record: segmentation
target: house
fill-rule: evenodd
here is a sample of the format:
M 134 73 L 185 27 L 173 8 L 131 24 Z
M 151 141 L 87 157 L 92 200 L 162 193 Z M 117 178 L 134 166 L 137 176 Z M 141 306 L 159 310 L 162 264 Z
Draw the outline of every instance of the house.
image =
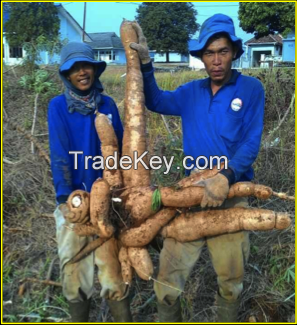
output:
M 104 32 L 100 33 L 85 33 L 84 42 L 88 44 L 93 48 L 96 59 L 105 61 L 109 64 L 126 64 L 125 51 L 120 38 L 113 32 Z M 61 40 L 76 41 L 83 41 L 83 29 L 65 8 L 60 4 L 55 4 L 58 10 L 58 16 L 60 20 L 60 30 Z M 22 47 L 10 48 L 5 38 L 5 32 L 4 30 L 3 39 L 3 62 L 8 65 L 13 65 L 21 63 L 26 54 Z M 40 53 L 41 60 L 36 63 L 43 64 L 52 64 L 60 62 L 60 56 L 56 54 L 52 55 L 45 51 Z M 172 52 L 169 56 L 170 58 L 170 62 L 187 62 L 188 60 L 187 56 Z M 153 61 L 158 62 L 166 62 L 166 53 L 156 53 L 156 51 L 150 51 L 150 55 Z M 4 15 L 4 23 L 9 19 L 7 11 Z
M 3 63 L 9 65 L 13 65 L 21 63 L 22 59 L 26 54 L 23 48 L 21 47 L 9 47 L 9 45 L 6 39 L 5 34 L 5 29 L 3 25 L 3 28 Z M 3 18 L 3 24 L 9 19 L 9 13 L 5 10 L 4 9 Z
M 107 62 L 107 64 L 126 64 L 125 51 L 120 38 L 113 32 L 104 32 L 100 33 L 89 33 L 91 40 L 89 41 L 85 41 L 85 43 L 89 44 L 92 48 L 94 52 L 95 57 L 98 61 L 102 60 Z
M 169 63 L 185 63 L 189 62 L 189 60 L 188 55 L 178 54 L 180 53 L 174 52 L 169 52 Z M 155 52 L 153 59 L 154 62 L 159 63 L 166 62 L 166 52 L 162 53 L 158 53 L 155 51 L 153 51 L 151 52 Z
M 81 26 L 77 22 L 61 4 L 54 4 L 57 8 L 58 12 L 58 16 L 60 20 L 60 31 L 61 39 L 63 40 L 67 39 L 69 41 L 82 41 L 83 37 L 83 30 Z M 26 54 L 22 47 L 10 47 L 5 37 L 5 31 L 4 29 L 3 38 L 3 62 L 8 65 L 13 65 L 21 63 Z M 48 52 L 42 52 L 40 56 L 41 56 L 41 60 L 38 64 L 51 64 L 59 62 L 59 55 L 50 56 Z M 4 23 L 10 18 L 7 12 L 4 15 Z M 91 41 L 90 36 L 85 32 L 85 41 Z
M 85 41 L 92 41 L 88 33 L 83 34 L 83 29 L 79 24 L 65 8 L 60 4 L 55 4 L 58 10 L 58 16 L 60 20 L 60 29 L 59 31 L 61 36 L 61 40 L 67 40 L 72 42 L 76 41 L 79 42 L 83 40 L 83 36 Z M 60 57 L 58 54 L 54 54 L 51 58 L 48 52 L 41 52 L 41 60 L 40 64 L 52 64 L 60 62 Z
M 247 47 L 247 57 L 249 64 L 249 68 L 269 67 L 269 63 L 268 60 L 275 61 L 282 61 L 283 37 L 279 34 L 271 35 L 266 36 L 256 39 L 257 38 L 252 38 L 244 43 Z
M 284 62 L 295 62 L 295 32 L 293 29 L 287 36 L 286 38 L 283 38 L 283 53 L 282 58 Z
M 93 48 L 95 55 L 95 59 L 105 61 L 109 64 L 126 64 L 125 51 L 120 38 L 116 33 L 112 32 L 104 32 L 100 33 L 88 33 L 92 40 L 91 42 L 87 41 L 85 42 Z M 188 62 L 188 56 L 179 54 L 175 52 L 169 52 L 169 62 L 173 63 L 182 62 Z M 166 62 L 166 53 L 158 53 L 154 50 L 149 50 L 150 56 L 153 62 L 159 63 Z

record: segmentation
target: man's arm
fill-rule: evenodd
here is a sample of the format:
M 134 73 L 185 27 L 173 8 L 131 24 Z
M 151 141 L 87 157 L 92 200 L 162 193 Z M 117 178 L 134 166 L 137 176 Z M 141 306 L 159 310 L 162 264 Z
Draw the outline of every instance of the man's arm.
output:
M 154 74 L 154 70 L 151 62 L 141 66 L 143 77 L 144 85 L 145 103 L 148 109 L 155 112 L 165 115 L 170 115 L 181 116 L 182 109 L 183 103 L 185 99 L 184 97 L 187 91 L 189 84 L 186 84 L 179 87 L 174 91 L 164 91 L 159 88 L 155 79 Z
M 154 70 L 150 58 L 149 53 L 148 46 L 141 27 L 137 23 L 133 23 L 133 27 L 136 32 L 138 37 L 139 43 L 131 43 L 130 47 L 138 52 L 139 57 L 141 64 L 141 69 L 143 74 L 144 88 L 145 100 L 147 108 L 155 112 L 166 115 L 172 115 L 181 116 L 183 98 L 182 93 L 185 86 L 180 87 L 174 91 L 164 91 L 159 88 L 156 82 L 154 75 Z
M 50 147 L 51 167 L 56 195 L 57 203 L 61 204 L 65 202 L 73 190 L 72 180 L 71 163 L 69 156 L 69 152 L 70 148 L 69 143 L 69 139 L 66 131 L 65 126 L 59 114 L 59 110 L 55 108 L 55 105 L 52 100 L 49 105 L 48 114 L 49 142 Z

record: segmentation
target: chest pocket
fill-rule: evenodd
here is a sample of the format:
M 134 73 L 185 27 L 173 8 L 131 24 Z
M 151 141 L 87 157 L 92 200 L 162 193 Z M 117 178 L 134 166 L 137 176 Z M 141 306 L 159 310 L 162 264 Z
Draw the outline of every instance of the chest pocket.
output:
M 243 117 L 241 116 L 237 116 L 237 115 L 233 113 L 233 114 L 226 112 L 221 122 L 220 132 L 220 136 L 224 139 L 228 147 L 232 147 L 236 145 L 240 140 L 242 136 L 243 132 Z

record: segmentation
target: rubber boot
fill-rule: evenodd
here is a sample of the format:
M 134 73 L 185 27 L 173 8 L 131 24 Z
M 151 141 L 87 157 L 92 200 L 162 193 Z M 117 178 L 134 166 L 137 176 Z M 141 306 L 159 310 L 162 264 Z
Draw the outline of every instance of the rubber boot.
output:
M 130 302 L 129 297 L 126 298 L 120 301 L 107 300 L 107 303 L 109 307 L 112 316 L 114 320 L 114 322 L 118 323 L 123 322 L 133 322 L 133 321 L 130 309 Z
M 89 314 L 91 302 L 91 300 L 90 299 L 85 301 L 74 303 L 69 302 L 69 310 L 71 317 L 71 321 L 74 322 L 88 322 L 89 318 Z
M 160 304 L 162 303 L 157 302 L 157 306 L 159 319 L 160 324 L 162 322 L 168 322 L 173 323 L 182 322 L 182 313 L 180 300 L 179 297 L 173 305 Z
M 222 298 L 218 293 L 216 297 L 217 303 L 217 321 L 218 323 L 222 323 L 226 322 L 229 323 L 233 322 L 237 322 L 238 312 L 240 302 L 239 300 L 233 301 L 229 301 L 223 298 Z

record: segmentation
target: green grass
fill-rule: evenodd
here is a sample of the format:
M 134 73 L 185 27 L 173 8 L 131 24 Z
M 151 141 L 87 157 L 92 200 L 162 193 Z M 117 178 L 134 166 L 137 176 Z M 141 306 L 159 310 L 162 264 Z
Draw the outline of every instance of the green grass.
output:
M 2 275 L 3 281 L 4 284 L 8 284 L 11 283 L 13 279 L 12 280 L 14 273 L 14 267 L 9 263 L 5 263 L 5 265 L 3 267 L 3 271 Z

